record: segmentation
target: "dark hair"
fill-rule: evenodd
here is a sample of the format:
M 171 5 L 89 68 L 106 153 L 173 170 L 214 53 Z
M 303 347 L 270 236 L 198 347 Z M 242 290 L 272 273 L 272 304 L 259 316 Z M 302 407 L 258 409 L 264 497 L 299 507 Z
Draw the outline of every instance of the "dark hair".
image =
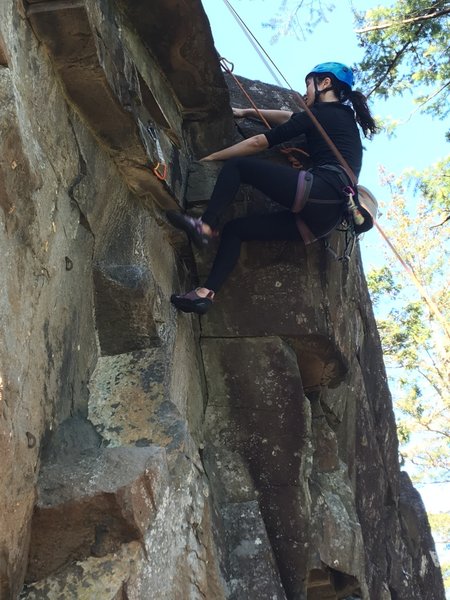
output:
M 355 117 L 363 132 L 365 137 L 371 138 L 379 129 L 372 115 L 368 106 L 366 97 L 361 92 L 352 90 L 347 84 L 340 81 L 331 73 L 323 73 L 314 77 L 319 81 L 323 81 L 327 77 L 331 78 L 332 85 L 331 87 L 335 92 L 340 102 L 350 101 L 355 112 Z

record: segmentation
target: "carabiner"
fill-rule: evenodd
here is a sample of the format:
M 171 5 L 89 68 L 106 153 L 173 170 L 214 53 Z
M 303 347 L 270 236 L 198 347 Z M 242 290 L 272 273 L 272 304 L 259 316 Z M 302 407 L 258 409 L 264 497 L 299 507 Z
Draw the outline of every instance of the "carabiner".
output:
M 166 180 L 167 176 L 167 165 L 163 163 L 158 162 L 155 167 L 154 166 L 152 170 L 154 174 L 159 180 L 164 181 Z M 162 167 L 162 173 L 158 172 L 160 167 Z
M 349 197 L 354 197 L 355 195 L 355 191 L 351 186 L 347 186 L 343 188 L 343 193 Z
M 225 57 L 220 57 L 219 60 L 219 62 L 221 66 L 226 72 L 231 73 L 233 72 L 234 68 L 234 62 L 233 64 L 230 60 L 229 62 Z M 230 65 L 231 65 L 231 67 L 227 66 Z

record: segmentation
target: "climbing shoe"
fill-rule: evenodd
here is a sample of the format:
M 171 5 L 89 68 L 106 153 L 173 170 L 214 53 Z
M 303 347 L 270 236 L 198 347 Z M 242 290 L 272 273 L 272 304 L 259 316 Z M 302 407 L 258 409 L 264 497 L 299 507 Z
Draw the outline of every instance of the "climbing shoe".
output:
M 177 211 L 166 211 L 166 216 L 169 222 L 175 227 L 185 232 L 197 248 L 204 248 L 210 241 L 212 236 L 204 233 L 203 231 L 201 218 L 195 218 Z
M 210 291 L 207 297 L 203 298 L 198 295 L 196 290 L 193 290 L 183 295 L 173 294 L 170 299 L 171 303 L 178 309 L 186 313 L 195 313 L 201 315 L 205 314 L 213 304 L 213 299 L 214 293 Z

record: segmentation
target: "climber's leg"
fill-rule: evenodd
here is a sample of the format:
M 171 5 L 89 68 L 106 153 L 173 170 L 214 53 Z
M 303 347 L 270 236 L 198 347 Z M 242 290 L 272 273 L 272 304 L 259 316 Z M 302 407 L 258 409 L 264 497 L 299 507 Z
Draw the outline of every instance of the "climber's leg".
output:
M 242 241 L 258 241 L 297 240 L 301 239 L 295 220 L 295 216 L 289 211 L 282 211 L 277 213 L 255 215 L 251 215 L 233 220 L 226 224 L 223 230 L 219 247 L 210 273 L 205 283 L 205 288 L 218 292 L 234 268 L 239 258 Z
M 214 229 L 218 226 L 219 219 L 234 199 L 241 184 L 248 184 L 257 189 L 279 204 L 290 209 L 294 202 L 298 181 L 298 171 L 288 166 L 276 164 L 265 160 L 250 158 L 235 158 L 227 161 L 221 171 L 216 182 L 210 201 L 202 217 L 202 221 Z
M 220 218 L 234 199 L 241 183 L 250 184 L 286 208 L 291 208 L 294 201 L 298 183 L 298 171 L 288 166 L 275 164 L 265 160 L 249 158 L 236 158 L 226 161 L 219 175 L 206 211 L 201 218 L 195 218 L 177 211 L 167 211 L 166 215 L 171 224 L 184 231 L 197 247 L 204 247 L 214 236 Z
M 242 241 L 257 240 L 261 241 L 288 240 L 300 240 L 300 235 L 295 222 L 295 216 L 288 210 L 277 213 L 258 215 L 252 215 L 230 221 L 224 228 L 216 257 L 213 266 L 204 286 L 183 295 L 172 295 L 171 302 L 180 310 L 184 312 L 194 312 L 198 314 L 203 314 L 212 306 L 214 295 L 221 287 L 234 268 L 239 258 Z

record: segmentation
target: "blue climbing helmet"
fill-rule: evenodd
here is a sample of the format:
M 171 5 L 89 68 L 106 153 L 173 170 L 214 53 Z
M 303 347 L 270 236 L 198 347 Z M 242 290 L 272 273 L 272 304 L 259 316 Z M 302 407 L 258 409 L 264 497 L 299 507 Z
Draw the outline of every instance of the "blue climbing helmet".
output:
M 354 77 L 352 69 L 341 63 L 335 62 L 327 62 L 316 65 L 306 76 L 306 80 L 310 76 L 320 74 L 331 73 L 338 80 L 352 88 L 354 81 Z

